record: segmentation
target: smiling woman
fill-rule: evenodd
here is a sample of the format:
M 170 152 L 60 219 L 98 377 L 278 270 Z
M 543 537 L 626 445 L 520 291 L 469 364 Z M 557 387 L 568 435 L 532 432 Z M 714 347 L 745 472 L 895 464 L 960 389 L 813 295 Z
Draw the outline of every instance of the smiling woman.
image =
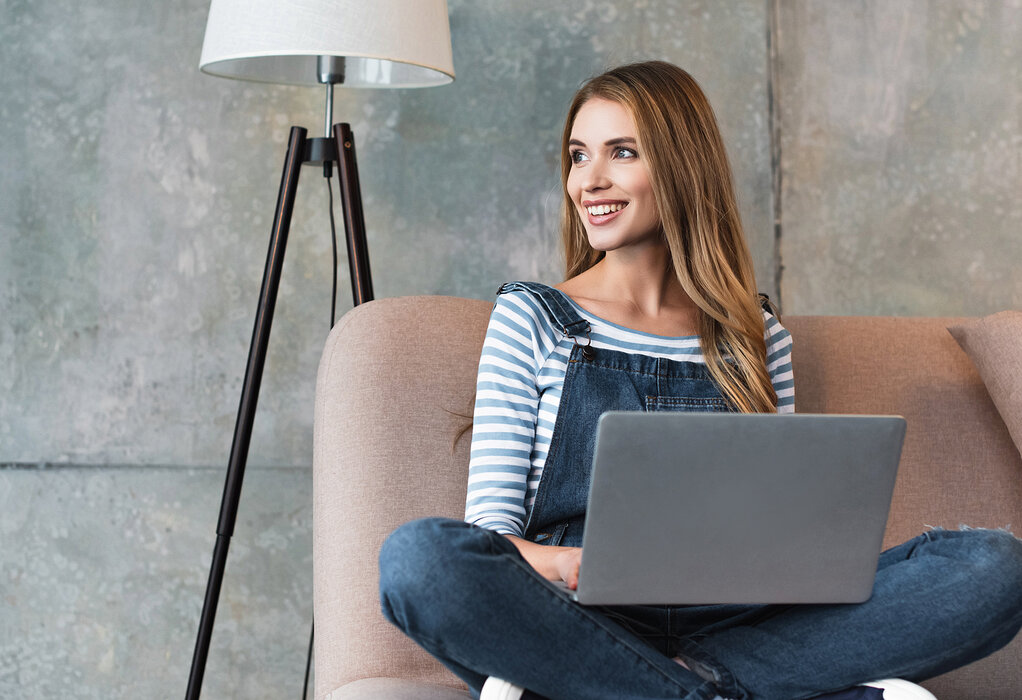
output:
M 752 263 L 738 211 L 730 165 L 711 105 L 694 79 L 686 71 L 665 62 L 648 62 L 617 68 L 587 82 L 570 104 L 562 140 L 562 178 L 566 199 L 561 211 L 567 282 L 559 288 L 593 312 L 627 327 L 665 331 L 664 335 L 699 335 L 707 369 L 731 403 L 741 411 L 774 412 L 778 402 L 767 367 L 764 324 Z M 636 274 L 635 263 L 652 271 L 652 279 L 663 281 L 663 293 L 641 302 L 635 289 L 622 294 L 622 280 L 651 279 L 649 274 Z M 589 206 L 629 204 L 616 215 L 589 210 Z M 627 299 L 644 312 L 631 313 L 629 308 L 613 310 L 611 300 Z
M 667 63 L 649 62 L 616 68 L 587 82 L 571 102 L 562 138 L 563 232 L 568 278 L 555 287 L 528 281 L 501 285 L 490 319 L 479 362 L 464 521 L 431 517 L 406 523 L 391 534 L 380 551 L 380 594 L 384 615 L 487 700 L 747 699 L 776 700 L 817 697 L 872 700 L 881 696 L 870 679 L 896 675 L 925 679 L 982 657 L 1009 642 L 1022 624 L 1022 543 L 1003 531 L 929 532 L 882 554 L 872 599 L 857 605 L 584 606 L 561 588 L 577 589 L 597 421 L 605 411 L 794 412 L 790 335 L 760 300 L 735 201 L 731 173 L 713 111 L 691 75 Z M 884 700 L 923 700 L 933 696 L 906 680 L 883 680 Z M 621 506 L 643 514 L 646 503 L 630 502 Z M 652 533 L 629 533 L 642 546 Z

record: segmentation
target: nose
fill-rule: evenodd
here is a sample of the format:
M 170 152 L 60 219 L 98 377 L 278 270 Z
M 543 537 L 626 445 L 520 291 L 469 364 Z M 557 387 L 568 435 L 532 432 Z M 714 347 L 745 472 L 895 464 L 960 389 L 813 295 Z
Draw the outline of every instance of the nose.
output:
M 588 167 L 584 168 L 584 176 L 581 184 L 584 192 L 594 192 L 607 189 L 611 184 L 607 167 L 603 158 L 597 158 L 590 161 Z

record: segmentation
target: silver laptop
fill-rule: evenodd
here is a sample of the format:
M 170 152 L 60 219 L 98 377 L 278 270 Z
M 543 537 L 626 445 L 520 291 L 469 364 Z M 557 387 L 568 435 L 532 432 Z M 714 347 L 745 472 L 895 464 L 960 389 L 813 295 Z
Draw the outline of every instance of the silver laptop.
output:
M 606 412 L 599 421 L 579 580 L 574 599 L 585 604 L 856 603 L 870 597 L 890 505 L 906 424 L 900 416 L 801 415 L 645 412 Z

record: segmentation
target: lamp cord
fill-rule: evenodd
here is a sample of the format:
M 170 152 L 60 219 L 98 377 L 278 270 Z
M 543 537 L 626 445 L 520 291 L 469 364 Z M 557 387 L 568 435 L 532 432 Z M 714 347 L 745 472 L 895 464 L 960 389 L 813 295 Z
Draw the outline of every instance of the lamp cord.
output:
M 324 170 L 324 175 L 328 189 L 328 206 L 333 250 L 331 310 L 330 328 L 333 328 L 336 320 L 336 307 L 338 276 L 337 277 L 338 255 L 338 244 L 333 205 L 332 177 L 329 171 Z
M 307 700 L 311 667 L 314 638 L 314 622 L 310 624 L 310 631 L 309 644 L 305 671 L 305 675 L 303 689 L 302 700 Z
M 338 255 L 338 245 L 336 227 L 333 206 L 333 196 L 331 172 L 331 168 L 324 167 L 324 176 L 327 184 L 328 194 L 328 208 L 331 232 L 332 248 L 332 283 L 331 306 L 330 329 L 335 325 L 336 317 L 336 305 L 338 277 L 337 273 Z M 307 700 L 314 643 L 314 620 L 310 625 L 310 632 L 303 688 L 302 700 Z

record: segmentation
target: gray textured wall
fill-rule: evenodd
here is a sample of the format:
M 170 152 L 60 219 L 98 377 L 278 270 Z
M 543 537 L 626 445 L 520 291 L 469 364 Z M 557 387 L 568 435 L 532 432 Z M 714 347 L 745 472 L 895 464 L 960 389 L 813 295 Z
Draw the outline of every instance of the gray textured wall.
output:
M 783 304 L 787 313 L 923 315 L 980 315 L 1022 305 L 1022 3 L 1018 0 L 934 2 L 927 0 L 874 1 L 870 2 L 780 2 L 777 21 L 782 200 Z
M 249 84 L 204 76 L 196 69 L 208 5 L 206 0 L 143 7 L 139 3 L 0 0 L 0 397 L 0 527 L 0 697 L 163 697 L 183 692 L 211 550 L 219 499 L 288 129 L 294 123 L 321 131 L 322 96 L 317 90 Z M 663 58 L 684 65 L 700 80 L 717 109 L 736 171 L 742 209 L 763 290 L 782 293 L 786 313 L 981 314 L 1022 303 L 1022 203 L 1019 53 L 1021 2 L 626 1 L 481 3 L 450 0 L 456 79 L 451 86 L 417 91 L 339 91 L 334 115 L 351 123 L 356 134 L 377 296 L 436 293 L 486 298 L 507 278 L 558 280 L 556 157 L 563 110 L 579 82 L 609 65 L 640 58 Z M 329 314 L 329 244 L 324 180 L 307 167 L 300 187 L 245 488 L 207 674 L 206 697 L 260 697 L 300 691 L 311 596 L 309 476 L 313 382 Z M 773 181 L 780 177 L 779 238 L 775 237 Z M 350 306 L 343 259 L 340 310 Z M 781 160 L 771 165 L 772 128 Z M 771 84 L 779 121 L 771 122 Z

